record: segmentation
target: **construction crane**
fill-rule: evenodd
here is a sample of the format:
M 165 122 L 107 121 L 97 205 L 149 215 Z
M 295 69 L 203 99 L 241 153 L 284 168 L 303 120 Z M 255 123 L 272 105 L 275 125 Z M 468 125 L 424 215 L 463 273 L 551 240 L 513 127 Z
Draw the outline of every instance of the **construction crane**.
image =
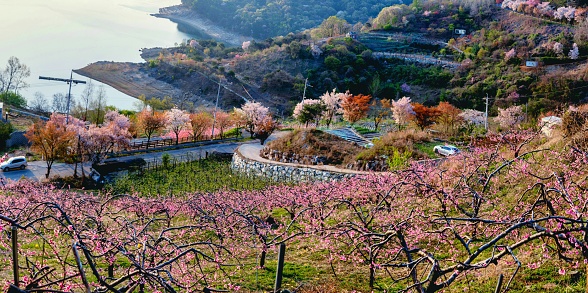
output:
M 65 82 L 69 84 L 69 90 L 67 100 L 66 124 L 68 124 L 69 120 L 70 105 L 71 95 L 71 89 L 72 83 L 79 84 L 86 84 L 86 82 L 81 80 L 74 80 L 73 77 L 73 69 L 70 74 L 70 78 L 69 79 L 57 78 L 51 77 L 39 76 L 39 79 L 45 80 L 58 81 Z

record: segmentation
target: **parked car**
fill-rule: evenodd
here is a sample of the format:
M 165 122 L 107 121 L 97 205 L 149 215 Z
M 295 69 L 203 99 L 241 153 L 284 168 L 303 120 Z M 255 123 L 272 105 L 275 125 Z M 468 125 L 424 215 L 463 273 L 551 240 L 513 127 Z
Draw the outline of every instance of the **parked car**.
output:
M 25 157 L 23 156 L 17 156 L 15 157 L 9 158 L 8 160 L 0 164 L 0 169 L 1 169 L 5 172 L 9 171 L 11 169 L 19 169 L 24 170 L 27 166 L 27 161 Z
M 437 154 L 445 156 L 448 156 L 456 154 L 460 152 L 460 150 L 456 147 L 452 145 L 438 145 L 434 147 L 434 152 Z

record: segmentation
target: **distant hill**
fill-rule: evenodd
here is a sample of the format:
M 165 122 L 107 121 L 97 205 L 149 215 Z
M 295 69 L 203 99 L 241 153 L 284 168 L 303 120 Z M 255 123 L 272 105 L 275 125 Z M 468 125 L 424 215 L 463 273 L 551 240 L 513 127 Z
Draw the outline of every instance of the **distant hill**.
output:
M 397 4 L 411 4 L 412 0 L 309 0 L 305 1 L 285 0 L 278 1 L 274 0 L 263 1 L 257 0 L 182 0 L 183 4 L 191 7 L 200 14 L 236 32 L 262 39 L 280 35 L 285 35 L 291 32 L 297 32 L 315 27 L 328 17 L 335 15 L 353 24 L 359 22 L 363 23 L 376 16 L 385 7 Z

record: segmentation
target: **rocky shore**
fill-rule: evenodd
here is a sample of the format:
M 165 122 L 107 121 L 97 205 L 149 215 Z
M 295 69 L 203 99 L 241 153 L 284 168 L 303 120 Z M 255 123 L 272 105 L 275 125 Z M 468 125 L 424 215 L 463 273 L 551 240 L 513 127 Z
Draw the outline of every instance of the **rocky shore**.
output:
M 160 9 L 158 14 L 150 14 L 153 16 L 161 18 L 165 18 L 182 25 L 186 25 L 203 33 L 218 41 L 223 42 L 231 46 L 241 46 L 244 41 L 252 40 L 252 38 L 229 32 L 217 25 L 213 23 L 189 8 L 183 5 L 178 5 Z

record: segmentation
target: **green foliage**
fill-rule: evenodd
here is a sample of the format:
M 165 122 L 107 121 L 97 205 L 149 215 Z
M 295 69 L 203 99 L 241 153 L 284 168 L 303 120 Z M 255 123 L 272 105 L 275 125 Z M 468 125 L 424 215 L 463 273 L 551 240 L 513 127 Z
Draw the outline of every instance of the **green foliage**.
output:
M 154 59 L 150 60 L 149 59 L 148 64 L 149 68 L 153 68 L 158 66 L 159 65 L 159 61 Z
M 334 70 L 338 70 L 341 66 L 341 62 L 337 57 L 330 55 L 332 56 L 327 56 L 324 61 L 325 66 L 329 69 Z
M 407 167 L 409 162 L 409 160 L 412 156 L 412 152 L 409 150 L 405 150 L 405 151 L 401 153 L 398 149 L 394 148 L 392 152 L 392 156 L 388 157 L 387 162 L 390 169 L 391 170 L 399 170 Z
M 9 122 L 1 122 L 0 120 L 0 149 L 5 149 L 6 145 L 6 140 L 10 138 L 10 134 L 14 131 L 14 129 L 13 125 Z
M 335 0 L 283 1 L 271 0 L 267 1 L 217 0 L 182 0 L 183 4 L 190 6 L 199 13 L 208 17 L 219 24 L 243 34 L 262 39 L 278 35 L 286 35 L 291 32 L 316 27 L 326 19 L 335 15 L 339 19 L 351 23 L 355 23 L 375 17 L 385 7 L 399 3 L 394 0 L 366 0 L 362 1 L 346 0 Z M 405 0 L 407 4 L 410 2 Z
M 17 107 L 22 108 L 26 107 L 27 103 L 25 98 L 19 94 L 12 92 L 3 92 L 5 93 L 0 93 L 0 101 L 1 101 L 6 104 Z
M 318 120 L 326 109 L 326 105 L 322 103 L 318 103 L 316 104 L 304 104 L 303 108 L 298 116 L 298 121 L 302 124 L 306 124 L 310 122 L 316 121 L 318 125 Z
M 169 153 L 163 153 L 161 158 L 162 164 L 164 168 L 165 169 L 169 169 L 170 165 L 170 163 L 171 157 Z
M 137 193 L 142 196 L 154 196 L 160 194 L 164 194 L 176 196 L 184 196 L 188 193 L 195 192 L 211 192 L 223 189 L 238 190 L 247 190 L 260 189 L 270 185 L 275 185 L 279 183 L 264 179 L 237 174 L 234 174 L 230 167 L 230 159 L 211 158 L 187 163 L 169 164 L 169 168 L 159 168 L 141 172 L 132 173 L 119 177 L 105 188 L 116 194 L 127 193 Z

